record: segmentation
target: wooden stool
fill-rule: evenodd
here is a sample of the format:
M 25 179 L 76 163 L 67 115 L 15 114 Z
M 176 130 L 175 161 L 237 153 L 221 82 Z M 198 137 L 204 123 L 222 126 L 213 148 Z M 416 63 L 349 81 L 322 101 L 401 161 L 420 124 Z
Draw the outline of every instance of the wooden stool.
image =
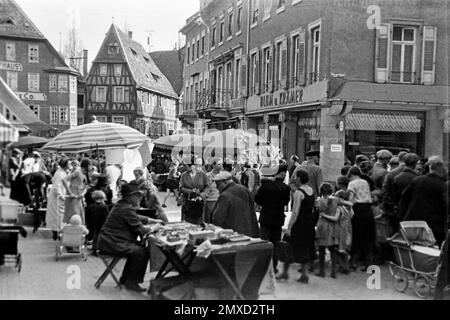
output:
M 117 264 L 118 264 L 120 260 L 125 259 L 125 257 L 121 256 L 115 256 L 99 253 L 98 257 L 102 260 L 106 267 L 106 269 L 100 277 L 95 284 L 95 289 L 99 289 L 102 284 L 109 275 L 111 275 L 111 276 L 117 285 L 118 289 L 122 289 L 122 288 L 121 284 L 117 277 L 114 273 L 114 269 Z

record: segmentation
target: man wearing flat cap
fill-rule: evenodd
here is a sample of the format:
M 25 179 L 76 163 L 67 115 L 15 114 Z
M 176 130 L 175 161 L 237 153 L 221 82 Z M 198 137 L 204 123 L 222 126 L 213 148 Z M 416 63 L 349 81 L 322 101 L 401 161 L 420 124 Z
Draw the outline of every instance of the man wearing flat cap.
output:
M 149 250 L 137 243 L 138 237 L 142 237 L 151 232 L 157 231 L 160 226 L 161 220 L 156 220 L 138 215 L 136 210 L 139 206 L 142 197 L 142 193 L 136 183 L 131 183 L 123 186 L 121 190 L 122 199 L 115 204 L 108 217 L 100 233 L 98 240 L 97 247 L 101 254 L 126 257 L 127 261 L 123 270 L 120 282 L 128 289 L 133 291 L 142 292 L 146 290 L 138 285 L 143 282 L 149 259 Z M 146 225 L 154 224 L 150 226 Z
M 216 206 L 213 212 L 213 224 L 225 229 L 231 229 L 241 234 L 254 238 L 260 238 L 260 232 L 257 220 L 254 203 L 252 195 L 248 189 L 241 185 L 234 183 L 230 172 L 221 172 L 213 178 L 220 193 Z
M 380 189 L 382 189 L 383 184 L 386 176 L 388 173 L 388 165 L 393 156 L 393 154 L 388 150 L 381 150 L 376 153 L 377 158 L 377 162 L 374 165 L 373 171 L 372 178 L 375 184 L 375 188 Z
M 274 244 L 274 248 L 277 243 L 281 241 L 282 228 L 285 222 L 285 207 L 289 204 L 290 198 L 290 188 L 284 182 L 288 168 L 287 165 L 278 165 L 272 169 L 274 175 L 268 173 L 263 170 L 263 175 L 269 174 L 269 177 L 274 177 L 274 179 L 266 179 L 262 180 L 262 184 L 255 197 L 255 202 L 262 207 L 262 208 L 259 220 L 261 228 L 261 235 L 262 239 L 270 241 Z M 274 249 L 273 263 L 275 272 L 277 271 L 277 267 L 278 261 L 277 254 Z

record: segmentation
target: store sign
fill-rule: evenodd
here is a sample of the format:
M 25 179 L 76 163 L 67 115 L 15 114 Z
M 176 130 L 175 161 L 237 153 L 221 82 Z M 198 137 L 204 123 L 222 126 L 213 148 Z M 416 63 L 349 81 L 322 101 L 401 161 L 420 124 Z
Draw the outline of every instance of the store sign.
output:
M 263 95 L 262 94 L 260 104 L 262 108 L 266 107 L 283 106 L 295 104 L 299 104 L 303 102 L 303 88 L 297 88 L 286 91 L 281 91 L 274 93 Z
M 23 71 L 23 67 L 22 64 L 14 62 L 0 61 L 0 70 L 16 71 L 19 72 Z
M 331 152 L 334 153 L 338 153 L 342 152 L 343 148 L 343 146 L 339 144 L 332 144 L 331 147 Z
M 18 97 L 22 100 L 35 101 L 47 101 L 46 95 L 43 93 L 38 93 L 20 92 L 15 92 Z

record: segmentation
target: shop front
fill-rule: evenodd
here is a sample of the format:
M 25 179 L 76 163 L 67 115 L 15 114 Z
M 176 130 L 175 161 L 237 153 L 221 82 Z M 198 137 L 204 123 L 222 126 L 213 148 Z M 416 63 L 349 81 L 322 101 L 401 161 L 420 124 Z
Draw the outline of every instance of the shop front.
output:
M 311 150 L 319 150 L 320 144 L 320 131 L 321 107 L 327 97 L 328 80 L 304 87 L 297 87 L 287 90 L 281 90 L 256 96 L 249 97 L 247 104 L 247 129 L 251 130 L 255 130 L 258 135 L 264 138 L 273 145 L 280 148 L 286 159 L 295 154 L 304 159 L 305 153 Z

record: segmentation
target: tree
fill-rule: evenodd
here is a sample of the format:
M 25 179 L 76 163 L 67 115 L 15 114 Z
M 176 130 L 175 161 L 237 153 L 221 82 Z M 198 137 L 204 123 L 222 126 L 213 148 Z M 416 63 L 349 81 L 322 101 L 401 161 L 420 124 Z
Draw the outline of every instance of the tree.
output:
M 83 45 L 79 36 L 76 28 L 72 28 L 68 30 L 67 41 L 64 47 L 64 51 L 63 53 L 65 57 L 69 59 L 70 63 L 70 66 L 80 71 L 82 66 L 83 49 Z

